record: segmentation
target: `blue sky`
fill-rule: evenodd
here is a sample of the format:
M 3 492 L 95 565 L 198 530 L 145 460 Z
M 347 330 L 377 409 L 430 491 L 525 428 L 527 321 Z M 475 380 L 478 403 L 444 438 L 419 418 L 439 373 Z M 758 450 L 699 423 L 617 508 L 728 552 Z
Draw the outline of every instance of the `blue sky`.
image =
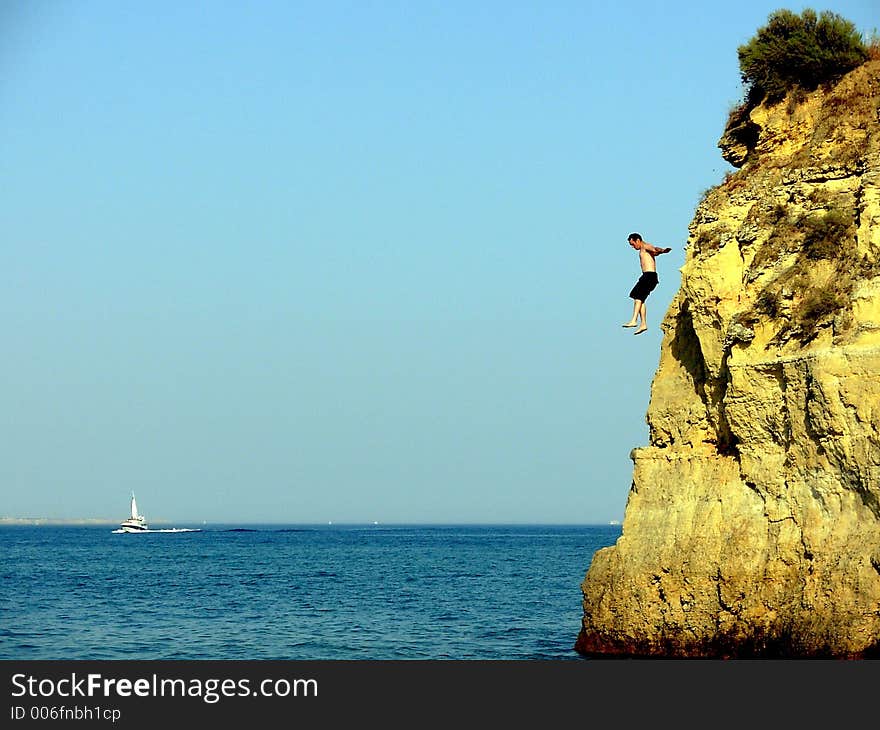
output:
M 148 519 L 178 522 L 510 522 L 593 523 L 622 519 L 632 472 L 629 451 L 648 442 L 645 415 L 660 344 L 659 323 L 677 288 L 689 223 L 702 192 L 729 171 L 716 146 L 729 110 L 742 96 L 736 53 L 777 8 L 835 10 L 869 36 L 879 23 L 874 0 L 849 0 L 826 6 L 769 3 L 559 2 L 46 2 L 0 4 L 0 221 L 0 323 L 5 339 L 0 369 L 0 516 L 124 518 L 131 489 Z M 660 284 L 648 301 L 649 333 L 636 337 L 619 325 L 632 313 L 628 292 L 638 274 L 637 256 L 625 243 L 632 230 L 674 251 L 658 261 Z

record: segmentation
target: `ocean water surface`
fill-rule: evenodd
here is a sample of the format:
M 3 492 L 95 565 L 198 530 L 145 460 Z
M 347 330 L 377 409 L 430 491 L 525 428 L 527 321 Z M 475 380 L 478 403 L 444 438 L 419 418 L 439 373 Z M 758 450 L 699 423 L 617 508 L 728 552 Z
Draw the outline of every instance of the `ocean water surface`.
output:
M 582 614 L 580 584 L 596 550 L 616 542 L 622 528 L 614 525 L 592 526 L 405 526 L 211 525 L 197 532 L 114 534 L 111 527 L 8 526 L 0 528 L 2 599 L 0 603 L 0 659 L 28 660 L 87 659 L 581 659 L 573 650 Z

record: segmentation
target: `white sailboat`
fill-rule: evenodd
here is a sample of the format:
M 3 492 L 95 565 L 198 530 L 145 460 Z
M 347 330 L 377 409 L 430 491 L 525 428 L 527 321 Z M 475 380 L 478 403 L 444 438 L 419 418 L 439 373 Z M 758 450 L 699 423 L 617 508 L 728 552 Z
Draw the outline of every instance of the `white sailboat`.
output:
M 115 532 L 123 532 L 130 533 L 147 531 L 148 527 L 145 520 L 145 517 L 139 514 L 135 496 L 132 491 L 130 509 L 130 517 L 121 522 L 119 529 Z

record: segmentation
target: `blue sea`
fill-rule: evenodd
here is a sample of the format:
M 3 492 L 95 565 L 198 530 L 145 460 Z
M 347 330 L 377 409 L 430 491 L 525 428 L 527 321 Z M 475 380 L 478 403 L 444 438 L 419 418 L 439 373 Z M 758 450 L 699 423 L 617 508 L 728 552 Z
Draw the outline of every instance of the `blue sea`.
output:
M 580 584 L 596 550 L 617 541 L 620 526 L 356 526 L 213 525 L 196 532 L 131 534 L 114 534 L 111 527 L 8 526 L 0 528 L 2 599 L 0 603 L 0 659 L 31 660 L 88 659 L 263 659 L 282 660 L 369 659 L 580 660 L 574 648 L 582 613 Z

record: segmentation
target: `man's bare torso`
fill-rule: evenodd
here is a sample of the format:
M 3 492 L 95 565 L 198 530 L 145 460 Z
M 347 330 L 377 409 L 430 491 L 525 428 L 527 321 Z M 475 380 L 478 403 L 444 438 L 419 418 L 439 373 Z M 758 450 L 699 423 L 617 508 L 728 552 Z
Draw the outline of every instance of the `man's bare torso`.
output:
M 656 267 L 655 256 L 657 255 L 647 251 L 645 246 L 642 246 L 639 250 L 639 255 L 641 270 L 643 272 L 656 272 Z

